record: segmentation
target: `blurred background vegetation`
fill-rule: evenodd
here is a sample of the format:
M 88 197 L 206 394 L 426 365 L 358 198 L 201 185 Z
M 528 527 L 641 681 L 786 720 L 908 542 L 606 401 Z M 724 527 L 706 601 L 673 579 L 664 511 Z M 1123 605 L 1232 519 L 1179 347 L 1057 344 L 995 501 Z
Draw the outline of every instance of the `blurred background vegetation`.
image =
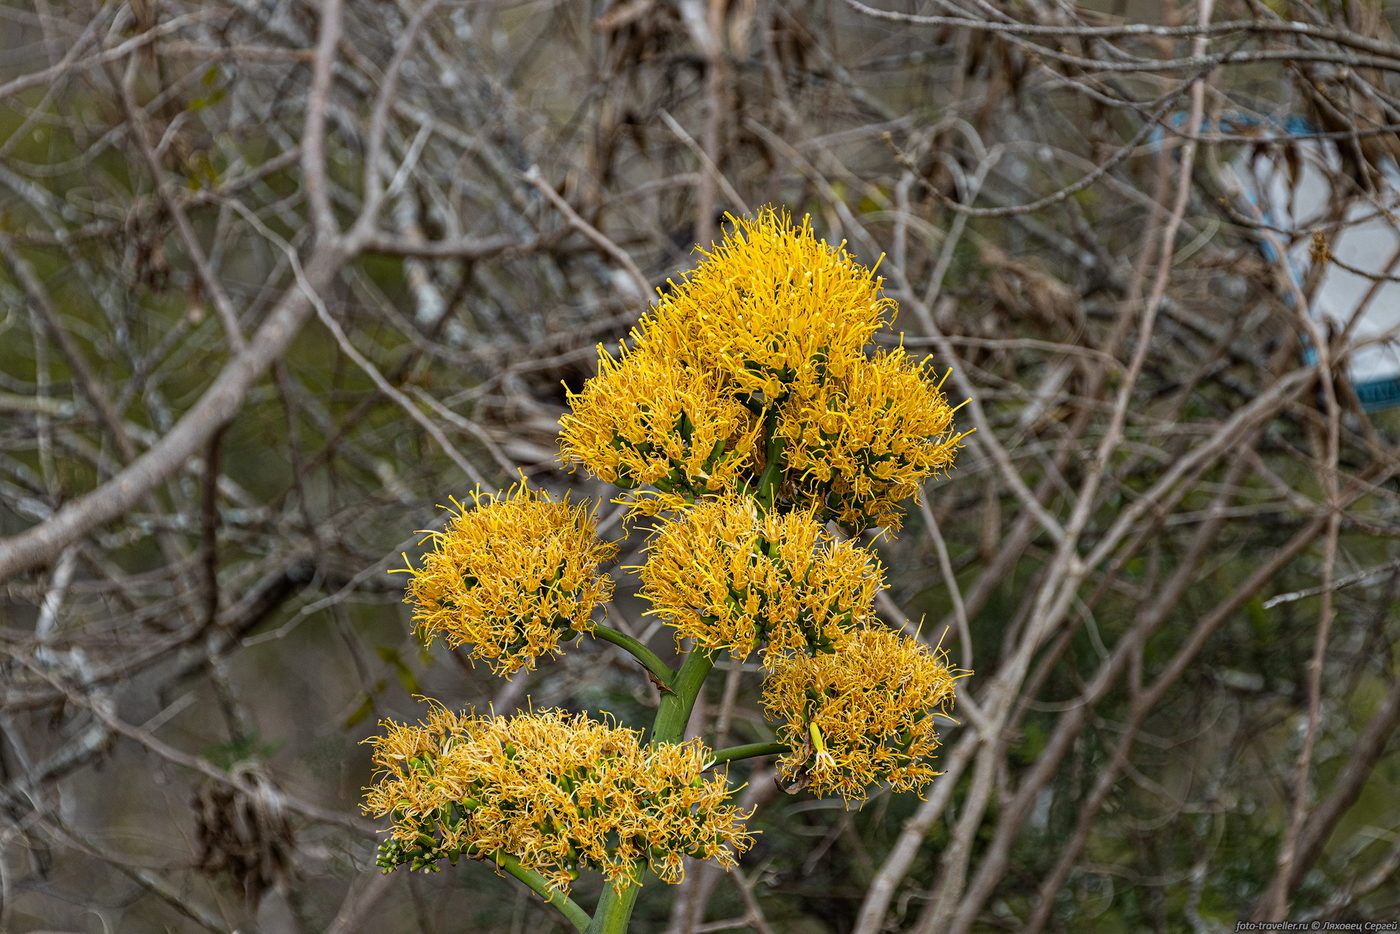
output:
M 878 794 L 860 810 L 776 791 L 763 764 L 735 768 L 760 841 L 734 874 L 693 866 L 683 886 L 646 885 L 638 931 L 1233 931 L 1237 920 L 1400 918 L 1400 763 L 1393 736 L 1400 712 L 1399 410 L 1366 411 L 1349 380 L 1349 317 L 1308 316 L 1350 204 L 1392 211 L 1400 62 L 1392 5 L 1369 1 L 898 0 L 879 9 L 837 0 L 627 0 L 439 3 L 414 0 L 6 0 L 0 7 L 0 924 L 0 931 L 500 932 L 563 929 L 532 895 L 475 863 L 433 875 L 376 874 L 373 826 L 357 813 L 377 719 L 418 717 L 417 693 L 457 706 L 605 708 L 633 726 L 647 721 L 655 689 L 605 645 L 586 644 L 509 684 L 412 639 L 395 569 L 443 515 L 434 505 L 516 479 L 605 501 L 616 491 L 559 468 L 554 440 L 563 404 L 648 305 L 737 214 L 779 204 L 880 270 L 908 349 L 931 354 L 971 436 L 952 477 L 931 484 L 900 535 L 878 539 L 892 582 L 880 608 L 974 670 L 944 738 L 944 775 L 920 798 Z M 1242 198 L 1231 169 L 1255 155 L 1295 168 L 1318 153 L 1336 214 L 1312 229 L 1271 226 Z M 766 740 L 752 669 L 717 675 L 693 728 L 713 742 Z M 638 528 L 621 556 L 615 624 L 668 648 L 635 599 Z M 1283 248 L 1323 234 L 1311 266 L 1289 266 Z M 1326 135 L 1310 149 L 1280 122 L 1293 113 Z M 603 507 L 605 534 L 624 536 L 617 511 Z

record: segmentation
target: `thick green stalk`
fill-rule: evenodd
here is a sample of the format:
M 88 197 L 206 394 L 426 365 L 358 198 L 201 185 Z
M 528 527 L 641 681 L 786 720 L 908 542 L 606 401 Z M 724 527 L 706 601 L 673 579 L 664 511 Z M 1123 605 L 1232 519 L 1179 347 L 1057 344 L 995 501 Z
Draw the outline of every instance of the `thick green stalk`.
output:
M 786 468 L 786 459 L 784 455 L 785 439 L 775 436 L 776 428 L 777 404 L 768 406 L 765 412 L 763 428 L 766 466 L 758 481 L 755 497 L 765 510 L 771 511 L 776 500 L 777 487 Z
M 776 493 L 778 484 L 785 466 L 783 455 L 784 439 L 778 438 L 768 445 L 768 462 L 758 484 L 757 499 L 763 506 L 765 510 L 771 511 L 776 500 Z
M 651 745 L 662 742 L 680 742 L 698 694 L 713 665 L 713 655 L 704 649 L 695 649 L 689 653 L 670 685 L 673 693 L 662 693 L 650 738 Z
M 640 879 L 627 886 L 620 894 L 610 885 L 606 885 L 598 907 L 591 924 L 586 928 L 586 934 L 625 934 L 631 914 L 640 891 Z
M 713 666 L 713 655 L 704 649 L 696 649 L 687 654 L 683 665 L 670 681 L 671 693 L 662 692 L 649 743 L 680 742 L 695 702 L 706 678 Z M 606 886 L 587 934 L 624 934 L 641 887 L 641 876 L 645 874 L 645 868 L 639 864 L 637 880 L 618 893 L 610 886 Z

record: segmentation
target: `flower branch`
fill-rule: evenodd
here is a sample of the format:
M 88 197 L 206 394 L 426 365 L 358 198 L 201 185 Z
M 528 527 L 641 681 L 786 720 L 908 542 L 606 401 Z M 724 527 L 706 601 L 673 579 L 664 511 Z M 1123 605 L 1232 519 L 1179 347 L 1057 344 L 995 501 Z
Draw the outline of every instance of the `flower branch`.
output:
M 720 764 L 747 759 L 773 755 L 782 755 L 792 751 L 792 747 L 786 743 L 778 742 L 759 742 L 754 743 L 738 745 L 714 751 L 706 767 L 708 769 Z
M 558 911 L 580 932 L 586 932 L 593 919 L 586 911 L 563 892 L 552 888 L 548 880 L 539 873 L 522 865 L 518 858 L 503 851 L 497 851 L 492 858 L 499 868 L 525 884 L 543 900 Z
M 636 639 L 620 631 L 604 625 L 594 623 L 591 633 L 594 637 L 617 646 L 626 651 L 644 666 L 662 688 L 670 690 L 676 674 L 658 655 Z

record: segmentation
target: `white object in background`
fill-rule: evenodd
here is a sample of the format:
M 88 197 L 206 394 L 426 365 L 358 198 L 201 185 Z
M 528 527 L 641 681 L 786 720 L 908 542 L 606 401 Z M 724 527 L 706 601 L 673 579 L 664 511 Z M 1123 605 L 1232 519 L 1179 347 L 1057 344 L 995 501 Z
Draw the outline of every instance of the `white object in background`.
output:
M 1298 141 L 1244 155 L 1231 166 L 1235 179 L 1266 225 L 1297 234 L 1261 231 L 1269 258 L 1277 259 L 1280 251 L 1296 282 L 1303 283 L 1313 264 L 1312 233 L 1321 231 L 1331 255 L 1341 264 L 1329 262 L 1313 295 L 1311 313 L 1327 337 L 1350 327 L 1347 375 L 1365 409 L 1373 411 L 1400 404 L 1400 172 L 1393 163 L 1386 165 L 1380 192 L 1363 196 L 1342 170 L 1336 141 L 1311 139 L 1300 132 Z M 1345 197 L 1346 207 L 1337 210 Z

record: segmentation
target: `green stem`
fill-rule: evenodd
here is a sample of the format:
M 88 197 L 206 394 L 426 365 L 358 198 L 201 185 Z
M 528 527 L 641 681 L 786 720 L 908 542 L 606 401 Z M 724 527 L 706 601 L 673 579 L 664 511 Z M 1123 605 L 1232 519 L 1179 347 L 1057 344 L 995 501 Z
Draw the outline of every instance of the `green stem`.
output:
M 765 411 L 764 422 L 765 469 L 759 479 L 755 497 L 766 511 L 771 511 L 776 500 L 776 490 L 786 466 L 784 455 L 785 439 L 775 436 L 777 411 L 776 405 L 772 405 Z
M 595 624 L 591 633 L 597 638 L 621 647 L 635 658 L 660 682 L 669 688 L 676 674 L 658 655 L 634 638 L 619 631 L 603 625 Z
M 702 649 L 696 649 L 687 654 L 684 662 L 670 684 L 673 694 L 662 694 L 652 729 L 650 741 L 652 745 L 663 742 L 680 742 L 699 691 L 711 669 L 714 661 L 712 653 Z
M 624 934 L 641 888 L 640 880 L 635 880 L 619 894 L 611 885 L 606 885 L 597 910 L 591 924 L 587 927 L 586 934 Z
M 673 693 L 662 693 L 649 740 L 650 745 L 680 742 L 695 702 L 714 661 L 712 653 L 702 649 L 696 649 L 687 654 L 681 667 L 668 682 Z M 645 864 L 639 861 L 634 880 L 620 893 L 606 885 L 587 934 L 624 934 L 640 890 L 642 878 L 646 872 Z
M 777 439 L 774 443 L 769 445 L 769 459 L 759 480 L 756 498 L 762 505 L 766 511 L 771 511 L 776 499 L 776 490 L 779 479 L 785 466 L 782 461 L 783 439 Z
M 791 745 L 779 742 L 762 742 L 728 747 L 724 749 L 714 751 L 711 756 L 709 767 L 723 763 L 756 757 L 781 754 L 791 751 Z
M 584 909 L 561 892 L 551 890 L 547 881 L 538 873 L 521 865 L 517 858 L 504 852 L 497 852 L 493 857 L 496 864 L 503 870 L 523 882 L 563 915 L 580 932 L 588 932 L 593 920 Z

